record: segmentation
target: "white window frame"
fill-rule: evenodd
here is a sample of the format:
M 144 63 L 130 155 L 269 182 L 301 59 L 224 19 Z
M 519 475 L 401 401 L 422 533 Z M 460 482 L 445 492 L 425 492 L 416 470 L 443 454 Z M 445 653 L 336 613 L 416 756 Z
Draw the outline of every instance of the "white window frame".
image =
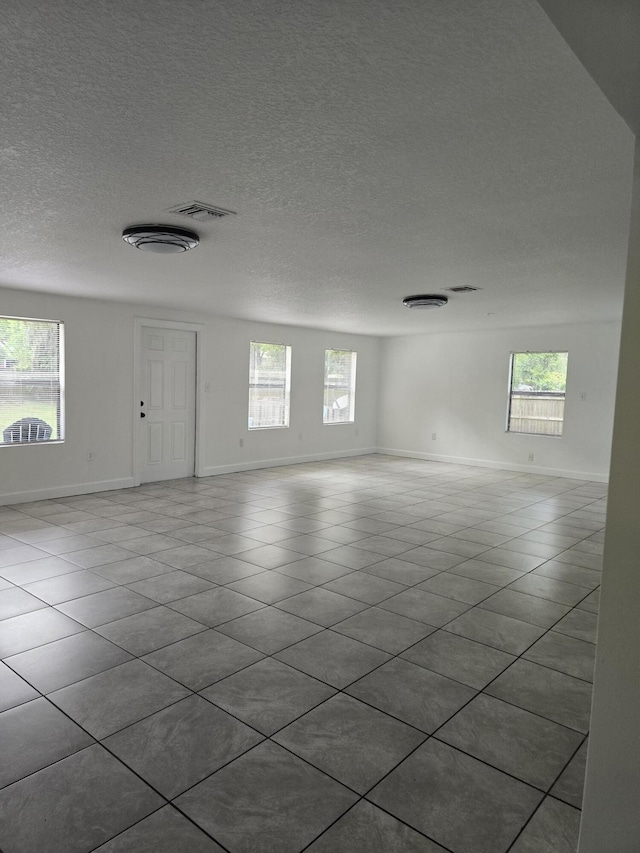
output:
M 46 324 L 54 328 L 57 344 L 55 355 L 56 363 L 52 368 L 41 370 L 21 371 L 10 364 L 13 360 L 7 352 L 7 345 L 4 346 L 0 362 L 0 413 L 6 411 L 15 395 L 10 393 L 10 388 L 21 390 L 40 385 L 50 391 L 52 404 L 55 408 L 55 415 L 44 422 L 52 429 L 48 437 L 44 428 L 36 424 L 13 431 L 13 440 L 5 441 L 3 431 L 21 420 L 33 417 L 41 421 L 40 412 L 30 412 L 31 401 L 26 391 L 23 402 L 18 403 L 20 418 L 12 416 L 11 423 L 6 423 L 3 415 L 0 427 L 0 447 L 9 447 L 60 444 L 65 441 L 65 365 L 64 322 L 59 320 L 19 317 L 2 315 L 0 319 L 27 324 Z
M 564 430 L 566 393 L 568 370 L 568 350 L 540 350 L 538 351 L 515 351 L 510 353 L 507 409 L 505 431 L 510 434 L 538 436 L 549 438 L 562 438 Z M 545 355 L 550 354 L 566 355 L 567 359 L 567 369 L 565 373 L 565 388 L 564 392 L 528 390 L 524 388 L 513 388 L 515 362 L 518 356 Z M 516 419 L 520 421 L 538 422 L 542 425 L 546 423 L 548 431 L 542 429 L 520 428 L 515 428 L 512 422 Z M 513 414 L 514 400 L 522 401 L 523 410 L 521 414 Z M 531 414 L 526 414 L 524 401 L 527 397 L 527 393 L 531 395 Z M 536 401 L 533 397 L 537 394 L 544 394 L 549 395 Z M 537 401 L 539 406 L 533 406 Z
M 292 355 L 292 347 L 286 344 L 251 340 L 249 351 L 249 390 L 248 429 L 252 431 L 256 430 L 289 428 L 290 422 L 291 365 Z M 262 380 L 271 379 L 270 384 L 261 384 L 261 380 L 255 369 L 254 349 L 261 346 L 276 347 L 283 350 L 285 361 L 285 367 L 281 378 L 270 377 L 265 370 Z M 260 400 L 257 392 L 260 387 L 272 389 L 271 400 Z
M 324 371 L 323 412 L 323 424 L 331 426 L 336 425 L 353 424 L 355 419 L 356 372 L 357 362 L 357 351 L 340 348 L 325 348 Z M 348 381 L 339 388 L 343 393 L 337 398 L 335 392 L 338 385 L 334 378 L 333 382 L 329 370 L 329 356 L 332 352 L 341 355 L 350 356 Z

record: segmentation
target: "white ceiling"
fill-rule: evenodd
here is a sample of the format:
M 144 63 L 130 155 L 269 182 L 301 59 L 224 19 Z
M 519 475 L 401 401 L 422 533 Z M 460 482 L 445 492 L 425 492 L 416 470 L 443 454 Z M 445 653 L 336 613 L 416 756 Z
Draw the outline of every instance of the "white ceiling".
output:
M 3 130 L 0 139 L 0 284 L 7 287 L 142 303 L 263 321 L 381 335 L 616 319 L 621 316 L 634 138 L 534 0 L 103 0 L 10 0 L 3 4 L 0 49 Z M 124 227 L 151 222 L 195 228 L 202 244 L 187 255 L 165 256 L 137 252 L 119 239 Z M 236 211 L 237 216 L 201 225 L 166 210 L 196 199 Z M 401 298 L 418 293 L 448 294 L 449 305 L 437 311 L 408 311 Z M 477 293 L 454 295 L 445 290 L 458 284 L 480 287 Z

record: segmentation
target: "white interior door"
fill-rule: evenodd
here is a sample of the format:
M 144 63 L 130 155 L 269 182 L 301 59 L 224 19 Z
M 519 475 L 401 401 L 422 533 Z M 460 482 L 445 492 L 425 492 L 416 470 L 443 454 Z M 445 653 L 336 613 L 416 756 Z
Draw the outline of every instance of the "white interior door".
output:
M 139 434 L 141 469 L 141 483 L 193 476 L 195 464 L 196 332 L 143 326 L 141 330 L 141 374 L 139 378 Z

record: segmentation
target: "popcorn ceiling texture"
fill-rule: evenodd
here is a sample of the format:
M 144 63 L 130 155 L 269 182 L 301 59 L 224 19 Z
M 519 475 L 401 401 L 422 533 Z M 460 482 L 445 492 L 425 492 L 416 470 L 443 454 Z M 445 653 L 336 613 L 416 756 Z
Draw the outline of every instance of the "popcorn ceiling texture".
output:
M 4 9 L 0 53 L 4 117 L 0 158 L 3 193 L 0 235 L 0 286 L 138 302 L 259 320 L 379 335 L 620 318 L 633 150 L 631 134 L 536 4 L 527 0 L 360 0 L 299 3 L 295 0 L 156 0 L 152 3 L 15 0 Z M 237 218 L 196 225 L 202 241 L 198 249 L 181 258 L 152 257 L 133 251 L 118 239 L 124 226 L 159 222 L 189 227 L 189 220 L 166 210 L 197 199 L 237 211 Z M 414 315 L 401 306 L 403 296 L 463 284 L 483 288 L 477 294 L 453 295 L 446 309 Z

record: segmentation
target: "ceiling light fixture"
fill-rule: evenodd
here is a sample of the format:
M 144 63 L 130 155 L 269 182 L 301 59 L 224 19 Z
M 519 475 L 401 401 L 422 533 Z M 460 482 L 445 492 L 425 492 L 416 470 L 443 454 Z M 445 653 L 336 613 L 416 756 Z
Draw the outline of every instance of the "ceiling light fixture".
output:
M 439 295 L 417 295 L 415 296 L 406 297 L 403 301 L 404 306 L 411 308 L 434 308 L 441 307 L 447 304 L 448 300 L 447 297 Z
M 122 236 L 123 240 L 136 248 L 144 251 L 165 254 L 183 253 L 199 245 L 199 236 L 191 231 L 166 225 L 142 225 L 128 228 L 123 231 Z

